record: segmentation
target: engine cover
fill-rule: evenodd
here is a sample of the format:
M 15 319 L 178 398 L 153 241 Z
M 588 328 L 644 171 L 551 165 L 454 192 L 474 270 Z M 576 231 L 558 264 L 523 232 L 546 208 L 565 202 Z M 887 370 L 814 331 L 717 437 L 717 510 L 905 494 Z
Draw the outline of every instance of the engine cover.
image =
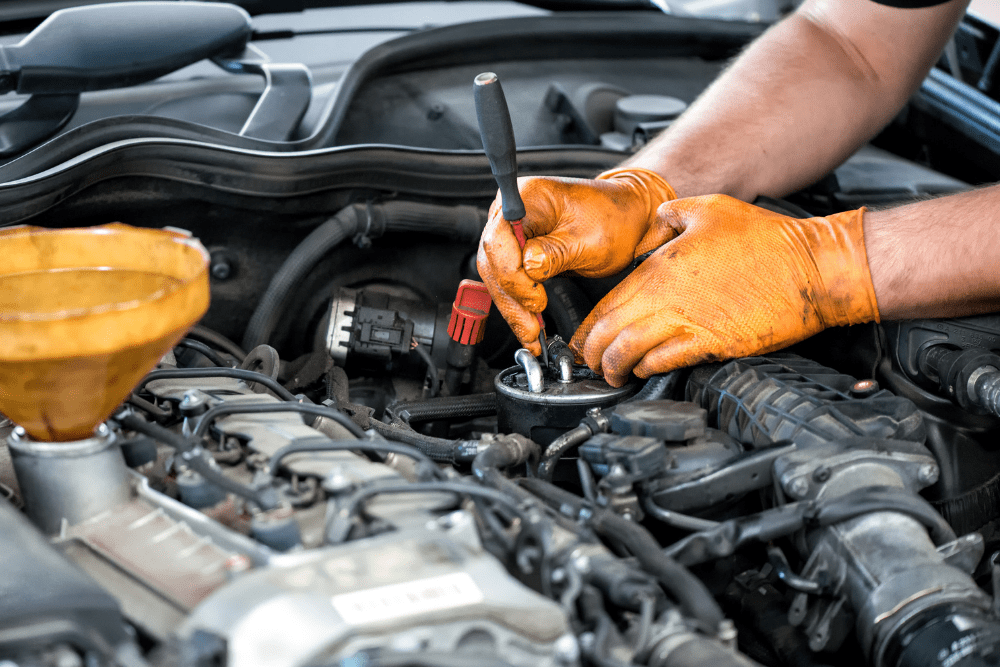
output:
M 421 527 L 275 559 L 269 568 L 244 574 L 205 600 L 188 619 L 180 633 L 191 641 L 208 633 L 226 640 L 228 666 L 281 667 L 337 661 L 360 652 L 376 654 L 381 650 L 501 657 L 509 664 L 542 667 L 575 662 L 576 643 L 560 605 L 524 587 L 481 547 L 471 516 L 459 510 Z

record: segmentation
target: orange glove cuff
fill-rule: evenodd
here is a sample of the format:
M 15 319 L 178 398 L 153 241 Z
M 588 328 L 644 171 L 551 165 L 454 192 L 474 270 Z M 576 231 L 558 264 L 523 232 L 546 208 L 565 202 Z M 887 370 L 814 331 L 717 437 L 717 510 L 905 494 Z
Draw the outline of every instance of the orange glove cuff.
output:
M 645 191 L 647 196 L 648 218 L 653 219 L 660 204 L 677 198 L 676 191 L 656 172 L 642 168 L 617 168 L 606 171 L 595 177 L 595 180 L 625 180 L 630 182 L 639 190 Z
M 841 326 L 881 320 L 869 267 L 864 239 L 863 216 L 866 209 L 863 207 L 857 210 L 834 214 L 826 217 L 809 219 L 809 223 L 799 227 L 813 256 L 823 288 L 816 291 L 817 299 L 817 311 L 825 326 Z

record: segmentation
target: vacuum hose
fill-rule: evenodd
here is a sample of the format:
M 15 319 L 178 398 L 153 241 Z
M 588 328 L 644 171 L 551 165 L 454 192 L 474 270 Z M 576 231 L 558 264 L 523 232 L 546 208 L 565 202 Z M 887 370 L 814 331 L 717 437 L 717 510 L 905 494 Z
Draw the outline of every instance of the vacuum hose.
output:
M 454 240 L 472 242 L 477 241 L 486 222 L 485 212 L 471 206 L 446 206 L 400 201 L 392 201 L 380 204 L 353 204 L 346 207 L 315 229 L 295 248 L 275 274 L 250 319 L 243 341 L 243 348 L 249 350 L 267 342 L 279 322 L 283 305 L 292 291 L 327 253 L 344 241 L 357 235 L 374 238 L 388 232 L 418 232 L 445 235 Z

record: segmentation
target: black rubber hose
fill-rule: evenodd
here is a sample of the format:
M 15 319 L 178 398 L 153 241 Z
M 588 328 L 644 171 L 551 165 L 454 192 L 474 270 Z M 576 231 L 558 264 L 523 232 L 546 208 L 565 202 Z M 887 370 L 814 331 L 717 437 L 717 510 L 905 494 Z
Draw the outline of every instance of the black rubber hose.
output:
M 905 490 L 883 487 L 871 487 L 857 490 L 829 500 L 792 503 L 762 511 L 756 514 L 724 521 L 712 528 L 691 534 L 668 547 L 666 552 L 682 564 L 690 566 L 730 556 L 745 545 L 752 543 L 763 543 L 789 535 L 804 528 L 829 526 L 875 512 L 897 512 L 913 518 L 926 527 L 934 543 L 940 546 L 956 539 L 954 531 L 925 499 Z
M 419 493 L 453 493 L 481 499 L 503 506 L 521 521 L 522 530 L 527 530 L 533 523 L 518 503 L 505 494 L 493 489 L 467 483 L 442 481 L 444 482 L 427 482 L 416 484 L 407 484 L 372 486 L 365 487 L 357 491 L 345 500 L 336 513 L 329 518 L 327 534 L 331 534 L 329 528 L 335 522 L 346 524 L 352 521 L 365 501 L 377 495 Z
M 279 507 L 273 489 L 256 490 L 228 477 L 216 468 L 203 456 L 204 450 L 199 449 L 185 452 L 180 455 L 182 459 L 188 467 L 200 475 L 208 482 L 226 491 L 258 505 L 261 509 L 266 511 Z
M 426 368 L 426 377 L 430 383 L 430 397 L 434 398 L 438 396 L 440 389 L 440 380 L 438 376 L 438 370 L 436 365 L 428 350 L 423 346 L 418 344 L 411 349 L 421 358 Z
M 180 452 L 188 451 L 196 446 L 196 442 L 157 424 L 149 422 L 134 414 L 127 412 L 115 416 L 114 420 L 130 430 L 138 432 L 148 436 Z
M 188 332 L 187 337 L 201 341 L 211 345 L 218 349 L 231 355 L 241 363 L 246 356 L 246 352 L 242 350 L 239 346 L 228 338 L 210 328 L 200 324 L 196 324 Z
M 642 503 L 643 509 L 652 517 L 670 526 L 684 530 L 695 531 L 708 530 L 718 526 L 719 522 L 683 514 L 665 509 L 656 504 L 654 500 L 651 496 L 645 496 Z
M 243 349 L 250 349 L 267 342 L 279 319 L 282 305 L 304 276 L 332 249 L 362 229 L 368 208 L 360 203 L 346 207 L 315 229 L 295 248 L 272 278 L 249 321 L 242 343 Z
M 371 420 L 370 425 L 374 430 L 387 439 L 404 443 L 413 446 L 435 461 L 451 463 L 466 461 L 475 456 L 478 450 L 478 443 L 474 441 L 451 440 L 424 435 L 411 429 L 394 426 L 375 420 Z
M 213 363 L 217 367 L 227 368 L 231 367 L 217 352 L 207 345 L 199 341 L 188 338 L 184 338 L 177 343 L 176 347 L 180 347 L 190 349 L 199 353 Z
M 394 201 L 376 205 L 356 204 L 347 206 L 314 230 L 295 248 L 275 274 L 251 317 L 243 339 L 243 348 L 250 349 L 268 341 L 280 318 L 282 308 L 290 294 L 321 259 L 339 244 L 357 234 L 373 237 L 377 237 L 387 231 L 398 232 L 421 232 L 447 235 L 456 240 L 476 241 L 485 225 L 485 212 L 470 206 L 446 206 L 400 201 Z
M 368 451 L 380 453 L 395 453 L 409 457 L 420 463 L 424 463 L 435 476 L 443 479 L 444 473 L 431 459 L 414 447 L 396 443 L 349 440 L 333 440 L 322 438 L 309 439 L 298 441 L 281 448 L 274 453 L 269 460 L 268 467 L 272 476 L 276 474 L 283 459 L 292 455 L 305 452 L 348 451 Z
M 542 480 L 526 478 L 519 481 L 521 485 L 560 511 L 570 508 L 580 518 L 585 518 L 589 526 L 599 535 L 622 544 L 636 558 L 643 569 L 654 577 L 675 598 L 685 614 L 699 621 L 706 632 L 713 634 L 717 632 L 724 616 L 720 607 L 703 583 L 684 567 L 664 553 L 657 542 L 645 528 L 627 520 L 613 512 L 590 504 L 582 498 Z
M 296 397 L 275 380 L 263 374 L 247 370 L 231 368 L 193 368 L 191 369 L 157 369 L 148 373 L 134 391 L 138 392 L 150 382 L 163 379 L 185 379 L 223 377 L 243 380 L 249 382 L 256 382 L 271 390 L 277 397 L 287 401 L 297 401 Z
M 589 522 L 593 530 L 600 536 L 614 540 L 624 545 L 646 571 L 655 577 L 676 599 L 684 612 L 701 622 L 708 633 L 715 633 L 724 617 L 721 609 L 702 582 L 681 565 L 664 554 L 659 544 L 646 529 L 608 510 L 595 511 Z
M 395 415 L 407 423 L 430 421 L 440 419 L 465 419 L 496 414 L 497 404 L 495 393 L 482 393 L 457 396 L 439 397 L 426 400 L 398 403 L 391 408 Z
M 665 374 L 651 376 L 640 391 L 631 397 L 622 402 L 627 403 L 648 400 L 658 400 L 666 397 L 672 394 L 676 388 L 680 378 L 681 370 L 676 370 Z
M 203 436 L 212 422 L 219 417 L 236 414 L 251 414 L 292 412 L 319 417 L 326 417 L 339 424 L 359 439 L 367 439 L 367 434 L 346 415 L 335 409 L 323 406 L 294 402 L 278 402 L 274 403 L 223 403 L 213 406 L 201 416 L 192 434 L 199 438 Z
M 537 471 L 537 476 L 546 481 L 551 481 L 555 467 L 561 457 L 575 447 L 579 446 L 594 434 L 588 426 L 582 424 L 564 433 L 548 445 L 541 457 Z
M 477 477 L 482 478 L 483 472 L 489 469 L 501 470 L 512 466 L 524 464 L 538 457 L 539 447 L 535 442 L 523 436 L 515 434 L 500 437 L 490 443 L 491 444 L 476 456 L 472 464 L 472 472 Z
M 198 444 L 198 440 L 194 438 L 187 438 L 157 424 L 148 422 L 134 414 L 126 413 L 115 417 L 116 421 L 127 429 L 138 432 L 175 449 L 187 466 L 199 474 L 208 482 L 258 505 L 263 510 L 274 509 L 278 504 L 272 489 L 267 488 L 260 490 L 254 489 L 226 476 L 212 465 L 203 455 L 204 451 Z
M 513 466 L 529 463 L 539 456 L 539 447 L 534 441 L 516 434 L 501 437 L 494 441 L 484 450 L 476 455 L 471 466 L 473 475 L 487 485 L 525 504 L 535 503 L 535 499 L 526 491 L 504 476 L 501 470 Z

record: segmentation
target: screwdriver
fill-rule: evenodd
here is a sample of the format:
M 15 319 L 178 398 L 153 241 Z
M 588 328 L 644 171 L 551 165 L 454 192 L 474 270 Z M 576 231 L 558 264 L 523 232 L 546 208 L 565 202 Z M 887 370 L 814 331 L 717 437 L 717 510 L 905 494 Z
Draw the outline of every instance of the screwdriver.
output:
M 517 185 L 516 149 L 510 115 L 499 79 L 495 73 L 485 71 L 474 78 L 474 96 L 478 123 L 484 148 L 501 193 L 503 218 L 510 223 L 521 250 L 525 247 L 526 239 L 523 229 L 523 219 L 526 213 Z M 546 337 L 542 315 L 536 314 L 540 329 L 539 342 L 544 365 L 548 367 L 548 357 L 546 347 Z

